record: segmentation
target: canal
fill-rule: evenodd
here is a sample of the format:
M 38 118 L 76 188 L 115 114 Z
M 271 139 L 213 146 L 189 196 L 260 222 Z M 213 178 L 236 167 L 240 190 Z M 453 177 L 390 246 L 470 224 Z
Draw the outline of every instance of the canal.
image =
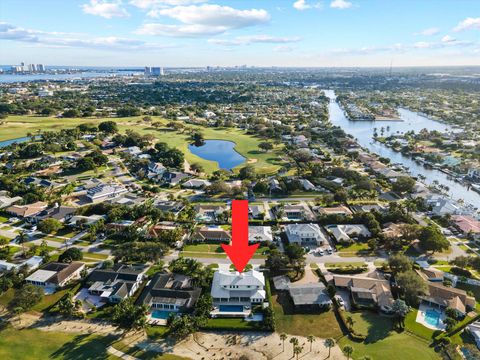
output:
M 432 184 L 435 180 L 439 183 L 449 188 L 448 194 L 453 199 L 457 200 L 462 199 L 466 203 L 479 208 L 480 202 L 480 195 L 473 190 L 469 190 L 461 184 L 456 182 L 448 177 L 445 173 L 434 169 L 428 169 L 417 163 L 409 157 L 403 155 L 378 142 L 374 142 L 372 138 L 375 127 L 379 134 L 382 127 L 385 129 L 385 135 L 397 133 L 403 133 L 412 130 L 417 132 L 424 128 L 429 130 L 448 131 L 454 131 L 451 127 L 408 110 L 404 109 L 399 109 L 400 116 L 403 121 L 352 121 L 348 119 L 336 101 L 336 96 L 334 90 L 324 90 L 325 94 L 331 100 L 329 106 L 329 117 L 332 124 L 340 127 L 347 133 L 353 136 L 361 146 L 382 157 L 389 158 L 392 163 L 399 163 L 408 168 L 412 176 L 424 175 L 426 184 Z

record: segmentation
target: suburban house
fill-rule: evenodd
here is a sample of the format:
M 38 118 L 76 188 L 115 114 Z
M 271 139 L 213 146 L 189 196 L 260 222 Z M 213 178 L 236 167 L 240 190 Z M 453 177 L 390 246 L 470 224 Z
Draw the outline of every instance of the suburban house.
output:
M 32 218 L 48 207 L 48 203 L 39 201 L 31 204 L 25 205 L 13 205 L 6 208 L 5 211 L 10 214 L 17 217 L 21 218 L 25 218 L 27 219 Z
M 266 242 L 272 242 L 273 238 L 272 231 L 270 226 L 249 226 L 248 229 L 249 238 L 249 243 Z
M 77 210 L 77 208 L 68 206 L 61 205 L 59 206 L 57 205 L 53 207 L 42 211 L 34 217 L 34 222 L 39 222 L 46 219 L 51 218 L 55 219 L 61 222 L 64 222 L 69 220 Z
M 475 240 L 480 239 L 480 221 L 476 219 L 471 216 L 463 215 L 453 215 L 452 219 L 456 227 L 465 235 L 472 236 Z
M 180 183 L 183 179 L 188 178 L 189 175 L 181 172 L 167 171 L 163 174 L 162 179 L 162 181 L 167 184 L 174 186 Z
M 318 246 L 326 242 L 326 239 L 323 233 L 318 224 L 290 224 L 285 226 L 285 232 L 288 239 L 289 243 L 301 245 L 301 246 L 312 245 Z
M 196 205 L 194 208 L 196 215 L 196 220 L 201 221 L 207 222 L 211 222 L 215 221 L 218 216 L 226 211 L 227 209 L 225 206 L 221 205 Z
M 80 262 L 64 263 L 53 262 L 46 265 L 42 268 L 36 271 L 25 279 L 26 283 L 27 283 L 43 287 L 46 293 L 53 293 L 57 288 L 65 286 L 69 282 L 80 278 L 81 271 L 85 268 L 85 264 Z
M 203 188 L 211 185 L 211 182 L 207 180 L 203 179 L 192 179 L 188 180 L 182 184 L 182 187 L 189 188 Z
M 75 227 L 87 227 L 92 225 L 96 223 L 101 220 L 103 220 L 107 217 L 104 215 L 98 215 L 94 214 L 94 215 L 87 216 L 79 215 L 72 216 L 68 221 L 67 225 Z
M 230 242 L 231 238 L 231 233 L 219 227 L 209 227 L 205 226 L 200 228 L 197 228 L 190 238 L 191 241 L 196 242 L 219 242 L 226 243 Z
M 191 277 L 183 275 L 170 273 L 166 274 L 162 273 L 157 273 L 148 283 L 137 301 L 137 305 L 146 305 L 150 308 L 152 312 L 156 310 L 165 310 L 169 312 L 178 312 L 182 313 L 189 312 L 193 309 L 201 293 L 201 288 L 194 285 Z
M 420 268 L 420 270 L 415 271 L 426 281 L 439 282 L 443 282 L 444 278 L 444 272 L 438 269 L 429 266 L 429 267 Z
M 426 199 L 426 203 L 431 209 L 431 213 L 438 216 L 442 216 L 448 214 L 452 215 L 455 214 L 463 214 L 461 209 L 456 202 L 452 200 L 439 195 L 434 194 L 427 197 Z
M 156 177 L 161 177 L 167 170 L 163 165 L 162 163 L 156 162 L 150 162 L 148 166 L 148 172 L 147 177 L 150 179 Z
M 263 219 L 265 214 L 265 210 L 263 205 L 249 205 L 248 210 L 250 220 L 251 219 Z
M 211 313 L 212 317 L 227 316 L 248 316 L 251 312 L 252 305 L 260 305 L 266 300 L 266 293 L 264 289 L 265 285 L 265 279 L 263 273 L 253 270 L 240 273 L 221 270 L 217 270 L 214 274 L 212 285 L 211 294 L 213 301 L 214 309 Z
M 469 309 L 474 309 L 476 305 L 476 301 L 474 297 L 468 295 L 466 291 L 461 289 L 451 287 L 447 287 L 440 283 L 432 282 L 427 282 L 428 290 L 428 294 L 419 297 L 421 300 L 431 305 L 436 305 L 442 308 L 452 308 L 464 316 L 467 313 Z
M 335 239 L 338 243 L 347 242 L 352 242 L 358 239 L 366 239 L 370 237 L 371 233 L 365 225 L 359 224 L 342 224 L 340 225 L 327 225 L 326 228 Z
M 291 283 L 289 278 L 284 275 L 277 276 L 272 279 L 276 290 L 279 291 L 286 291 L 293 303 L 296 309 L 316 309 L 331 305 L 331 300 L 324 284 L 320 282 L 316 283 Z
M 333 280 L 336 287 L 340 289 L 344 289 L 350 292 L 353 304 L 363 306 L 378 306 L 383 311 L 390 311 L 394 300 L 392 295 L 389 281 L 372 278 L 346 275 L 334 275 Z
M 33 256 L 28 259 L 13 263 L 4 260 L 0 260 L 0 271 L 9 271 L 13 269 L 19 269 L 23 267 L 26 267 L 29 271 L 35 270 L 41 265 L 43 261 L 43 257 L 35 255 L 36 256 Z
M 157 200 L 154 202 L 154 206 L 161 211 L 174 214 L 176 216 L 183 210 L 185 206 L 182 202 L 178 201 L 166 200 Z
M 274 208 L 277 219 L 282 220 L 298 221 L 299 220 L 314 220 L 314 216 L 312 212 L 306 205 L 302 204 L 286 204 L 281 206 L 277 206 Z
M 5 191 L 0 191 L 0 209 L 6 208 L 22 200 L 22 197 L 18 196 L 12 197 L 7 196 L 7 192 Z
M 131 266 L 121 264 L 117 264 L 109 269 L 96 269 L 91 272 L 87 279 L 87 284 L 89 284 L 88 291 L 89 295 L 99 296 L 103 302 L 118 303 L 124 299 L 132 296 L 139 287 L 144 277 L 145 268 L 135 268 Z
M 86 196 L 90 202 L 99 202 L 104 201 L 108 199 L 112 199 L 117 197 L 128 192 L 128 190 L 122 186 L 114 184 L 101 184 L 88 190 Z
M 321 215 L 343 215 L 348 216 L 353 214 L 351 210 L 347 207 L 342 205 L 343 206 L 331 207 L 323 207 L 319 206 L 314 209 Z

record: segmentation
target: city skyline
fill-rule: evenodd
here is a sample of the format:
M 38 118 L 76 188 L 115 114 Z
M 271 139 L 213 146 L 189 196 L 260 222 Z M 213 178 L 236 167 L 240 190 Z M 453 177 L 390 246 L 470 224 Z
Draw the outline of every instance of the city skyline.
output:
M 16 64 L 23 60 L 54 65 L 89 66 L 230 66 L 245 64 L 252 66 L 325 67 L 407 66 L 480 65 L 480 18 L 474 2 L 449 0 L 416 2 L 406 1 L 395 3 L 381 1 L 339 0 L 226 1 L 192 0 L 82 0 L 65 2 L 47 1 L 38 2 L 4 0 L 0 5 L 0 64 Z

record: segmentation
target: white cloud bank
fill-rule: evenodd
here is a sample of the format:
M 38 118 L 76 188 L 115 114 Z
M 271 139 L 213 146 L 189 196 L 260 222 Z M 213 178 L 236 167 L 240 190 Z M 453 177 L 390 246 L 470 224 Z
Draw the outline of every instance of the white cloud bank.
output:
M 120 17 L 123 18 L 131 16 L 122 6 L 122 2 L 119 0 L 114 1 L 96 0 L 90 0 L 90 3 L 84 4 L 81 6 L 84 13 L 109 19 L 116 17 Z
M 459 23 L 453 30 L 456 32 L 467 30 L 478 29 L 480 29 L 480 17 L 476 18 L 467 18 Z
M 347 9 L 352 7 L 353 5 L 350 1 L 344 0 L 334 0 L 330 3 L 330 7 L 332 8 L 341 9 Z

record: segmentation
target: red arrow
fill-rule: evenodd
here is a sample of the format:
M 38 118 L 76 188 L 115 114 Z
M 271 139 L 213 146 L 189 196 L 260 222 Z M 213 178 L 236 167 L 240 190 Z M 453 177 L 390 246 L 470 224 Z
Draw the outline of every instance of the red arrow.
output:
M 237 270 L 237 271 L 242 272 L 254 254 L 259 245 L 260 244 L 248 245 L 248 200 L 232 200 L 232 245 L 221 244 L 221 246 L 228 256 Z

